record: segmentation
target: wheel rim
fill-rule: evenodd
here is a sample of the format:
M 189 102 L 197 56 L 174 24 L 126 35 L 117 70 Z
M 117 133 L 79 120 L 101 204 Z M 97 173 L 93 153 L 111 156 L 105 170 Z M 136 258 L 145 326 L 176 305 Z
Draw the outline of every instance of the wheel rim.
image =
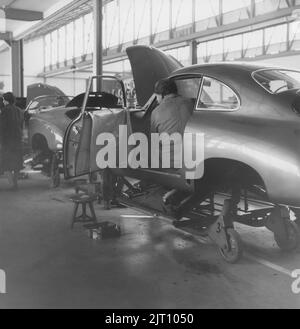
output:
M 229 240 L 230 250 L 228 250 L 221 248 L 221 251 L 225 258 L 230 258 L 234 257 L 238 254 L 238 250 L 237 241 L 233 238 L 231 234 L 229 234 Z
M 221 254 L 222 256 L 227 262 L 234 263 L 238 261 L 242 254 L 242 247 L 240 239 L 238 233 L 233 230 L 229 229 L 227 232 L 230 249 L 228 250 L 221 248 L 220 249 Z

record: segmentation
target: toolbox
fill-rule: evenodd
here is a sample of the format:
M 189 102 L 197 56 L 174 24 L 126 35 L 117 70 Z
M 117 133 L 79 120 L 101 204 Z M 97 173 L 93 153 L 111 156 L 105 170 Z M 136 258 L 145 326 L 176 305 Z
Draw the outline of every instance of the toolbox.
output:
M 105 221 L 106 222 L 102 222 L 95 224 L 90 224 L 83 226 L 87 229 L 88 235 L 91 239 L 96 240 L 100 240 L 104 239 L 120 237 L 121 235 L 121 230 L 120 226 L 116 224 L 111 222 Z

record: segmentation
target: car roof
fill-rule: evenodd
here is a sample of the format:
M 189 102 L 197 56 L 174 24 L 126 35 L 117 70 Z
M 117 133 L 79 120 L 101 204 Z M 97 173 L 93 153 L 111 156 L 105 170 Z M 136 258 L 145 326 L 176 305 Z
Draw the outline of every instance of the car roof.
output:
M 261 64 L 257 63 L 239 62 L 223 62 L 219 63 L 199 64 L 181 68 L 172 73 L 172 76 L 184 74 L 199 73 L 203 73 L 208 71 L 212 73 L 225 74 L 229 73 L 232 74 L 233 72 L 246 73 L 250 74 L 258 70 L 265 69 L 282 69 L 284 68 L 279 68 L 275 66 L 268 66 Z

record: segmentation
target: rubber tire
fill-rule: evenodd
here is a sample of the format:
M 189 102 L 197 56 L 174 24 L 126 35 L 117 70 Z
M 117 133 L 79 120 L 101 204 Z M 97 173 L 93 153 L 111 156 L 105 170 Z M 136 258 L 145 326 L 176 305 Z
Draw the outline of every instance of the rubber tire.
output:
M 284 240 L 284 241 L 278 236 L 275 235 L 277 234 L 274 234 L 274 238 L 279 248 L 283 251 L 291 251 L 295 250 L 298 246 L 300 241 L 300 231 L 298 225 L 293 221 L 288 221 L 287 223 L 287 227 L 289 235 L 289 236 L 288 240 Z
M 228 230 L 227 228 L 227 233 L 231 246 L 233 243 L 234 248 L 230 251 L 223 250 L 222 248 L 219 248 L 219 251 L 224 260 L 229 263 L 233 264 L 239 261 L 241 258 L 243 254 L 243 243 L 238 232 L 233 229 L 229 228 Z
M 60 177 L 59 164 L 59 160 L 57 159 L 57 155 L 54 153 L 51 160 L 50 178 L 50 184 L 52 188 L 56 188 L 60 186 Z

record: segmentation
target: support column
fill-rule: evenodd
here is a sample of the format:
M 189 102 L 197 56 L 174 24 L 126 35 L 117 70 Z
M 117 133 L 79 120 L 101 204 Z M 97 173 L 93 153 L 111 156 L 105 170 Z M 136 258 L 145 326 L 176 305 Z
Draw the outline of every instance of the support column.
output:
M 173 37 L 173 1 L 171 0 L 169 0 L 169 38 L 172 39 Z
M 192 0 L 192 33 L 195 33 L 196 31 L 196 0 Z
M 255 0 L 251 0 L 251 18 L 254 18 L 256 14 L 256 5 Z
M 23 40 L 20 40 L 16 41 L 11 41 L 11 45 L 12 67 L 12 82 L 13 92 L 16 97 L 23 97 L 24 95 L 24 77 L 23 56 Z
M 150 2 L 150 9 L 149 13 L 150 19 L 150 39 L 149 41 L 151 46 L 154 42 L 154 38 L 153 21 L 153 0 L 149 0 Z
M 197 64 L 198 60 L 197 51 L 197 43 L 194 39 L 193 41 L 191 41 L 189 45 L 190 49 L 190 62 L 192 65 Z
M 103 1 L 101 0 L 94 0 L 94 20 L 95 38 L 94 51 L 93 58 L 94 74 L 97 75 L 102 75 L 103 73 L 103 48 L 102 43 L 103 45 L 103 35 L 102 22 L 103 24 L 102 9 Z M 97 88 L 99 92 L 101 88 L 101 80 L 97 81 Z

